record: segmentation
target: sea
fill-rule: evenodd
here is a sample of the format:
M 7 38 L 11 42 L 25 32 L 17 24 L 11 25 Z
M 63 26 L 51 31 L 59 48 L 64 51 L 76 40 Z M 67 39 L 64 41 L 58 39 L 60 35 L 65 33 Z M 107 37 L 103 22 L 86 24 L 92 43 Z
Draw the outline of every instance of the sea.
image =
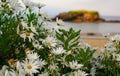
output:
M 114 34 L 120 34 L 120 23 L 114 23 L 108 22 L 110 23 L 107 22 L 95 23 L 96 22 L 92 23 L 84 23 L 86 22 L 79 23 L 65 22 L 64 21 L 64 26 L 61 26 L 61 28 L 68 30 L 69 28 L 73 28 L 75 30 L 81 30 L 81 33 L 92 33 L 105 34 L 109 33 Z M 113 16 L 103 16 L 100 18 L 104 18 L 106 20 L 120 20 L 120 17 L 115 16 L 117 17 Z M 50 22 L 50 25 L 54 26 L 56 23 L 54 22 Z

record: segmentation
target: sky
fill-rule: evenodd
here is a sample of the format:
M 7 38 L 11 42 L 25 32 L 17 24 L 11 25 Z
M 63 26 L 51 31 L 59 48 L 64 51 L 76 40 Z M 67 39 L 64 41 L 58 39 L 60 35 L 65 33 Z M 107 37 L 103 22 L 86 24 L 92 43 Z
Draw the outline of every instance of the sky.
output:
M 46 12 L 49 16 L 54 16 L 60 13 L 61 12 L 66 12 L 72 10 L 79 10 L 83 9 L 88 10 L 94 10 L 98 11 L 100 15 L 105 16 L 119 16 L 120 18 L 120 0 L 38 0 L 42 2 L 40 3 L 43 3 L 47 6 L 44 6 L 41 10 L 42 12 Z

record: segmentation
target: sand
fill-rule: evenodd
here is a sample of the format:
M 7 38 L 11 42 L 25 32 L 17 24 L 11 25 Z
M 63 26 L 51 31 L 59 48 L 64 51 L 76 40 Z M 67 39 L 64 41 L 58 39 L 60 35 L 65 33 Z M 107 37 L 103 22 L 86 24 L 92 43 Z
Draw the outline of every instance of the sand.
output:
M 108 41 L 103 35 L 99 34 L 81 34 L 81 39 L 87 43 L 91 45 L 91 47 L 104 47 L 105 45 Z
M 101 40 L 91 39 L 83 39 L 85 42 L 89 44 L 93 47 L 104 47 L 107 42 L 109 41 L 105 40 Z

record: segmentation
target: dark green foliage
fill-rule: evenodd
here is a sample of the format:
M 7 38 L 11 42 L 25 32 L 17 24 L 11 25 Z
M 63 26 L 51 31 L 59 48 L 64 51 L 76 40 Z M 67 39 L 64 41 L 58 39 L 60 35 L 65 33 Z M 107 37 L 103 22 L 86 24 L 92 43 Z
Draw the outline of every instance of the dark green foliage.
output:
M 68 30 L 70 31 L 63 30 L 65 29 L 60 29 L 58 33 L 57 31 L 56 34 L 57 39 L 59 39 L 62 43 L 65 50 L 70 50 L 78 45 L 80 36 L 80 30 L 78 31 L 74 31 L 71 27 L 71 29 Z

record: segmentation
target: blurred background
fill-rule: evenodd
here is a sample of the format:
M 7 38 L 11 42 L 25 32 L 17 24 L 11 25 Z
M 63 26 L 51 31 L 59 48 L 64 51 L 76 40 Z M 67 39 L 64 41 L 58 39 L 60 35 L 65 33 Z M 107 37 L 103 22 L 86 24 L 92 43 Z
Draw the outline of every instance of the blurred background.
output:
M 116 16 L 120 18 L 120 0 L 41 0 L 42 3 L 46 4 L 46 6 L 42 8 L 42 11 L 46 12 L 50 15 L 49 16 L 53 17 L 61 12 L 69 11 L 74 10 L 78 10 L 82 9 L 89 10 L 95 10 L 99 12 L 101 16 Z
M 82 30 L 81 33 L 84 34 L 88 33 L 93 34 L 91 33 L 97 34 L 101 34 L 112 33 L 112 34 L 116 33 L 120 33 L 120 29 L 119 31 L 120 25 L 120 0 L 40 0 L 42 4 L 43 2 L 46 6 L 41 9 L 42 12 L 46 12 L 47 13 L 49 17 L 54 18 L 60 14 L 60 13 L 65 12 L 76 10 L 93 10 L 98 12 L 99 13 L 99 17 L 105 20 L 106 21 L 100 22 L 86 22 L 82 21 L 84 22 L 79 22 L 75 23 L 75 22 L 66 21 L 65 24 L 67 26 L 62 27 L 67 29 L 71 27 L 72 27 L 77 30 L 80 29 Z M 53 24 L 53 25 L 56 23 L 52 22 L 51 25 Z

